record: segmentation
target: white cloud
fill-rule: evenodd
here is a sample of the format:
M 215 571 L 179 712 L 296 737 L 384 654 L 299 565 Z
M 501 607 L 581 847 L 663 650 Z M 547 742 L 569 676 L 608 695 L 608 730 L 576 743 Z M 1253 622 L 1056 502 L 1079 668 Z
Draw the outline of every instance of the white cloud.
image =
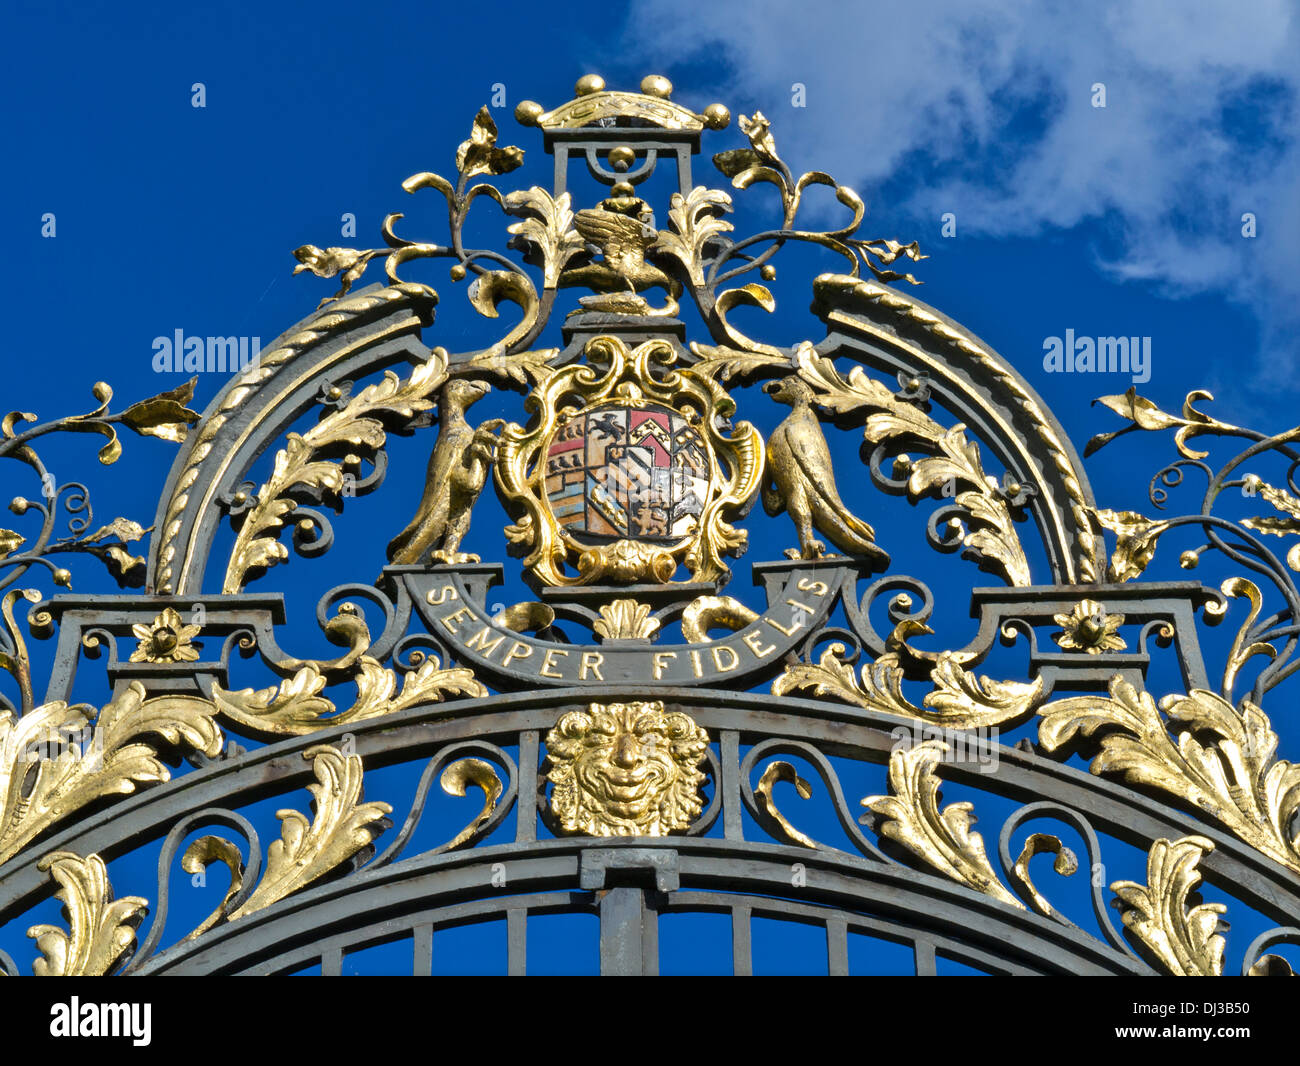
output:
M 626 37 L 663 62 L 691 51 L 719 73 L 712 90 L 740 110 L 759 106 L 772 119 L 782 154 L 798 170 L 816 166 L 867 193 L 885 181 L 925 167 L 929 173 L 888 214 L 930 218 L 955 210 L 962 232 L 1000 237 L 1030 236 L 1104 217 L 1120 238 L 1103 267 L 1119 277 L 1146 280 L 1172 295 L 1215 290 L 1250 307 L 1261 319 L 1264 352 L 1300 363 L 1300 10 L 1293 0 L 1049 3 L 1013 0 L 851 4 L 780 0 L 720 4 L 683 0 L 644 0 L 633 6 Z M 794 81 L 807 85 L 807 108 L 786 107 Z M 1243 239 L 1241 215 L 1257 215 L 1258 238 Z M 1106 85 L 1106 108 L 1092 107 L 1092 85 Z

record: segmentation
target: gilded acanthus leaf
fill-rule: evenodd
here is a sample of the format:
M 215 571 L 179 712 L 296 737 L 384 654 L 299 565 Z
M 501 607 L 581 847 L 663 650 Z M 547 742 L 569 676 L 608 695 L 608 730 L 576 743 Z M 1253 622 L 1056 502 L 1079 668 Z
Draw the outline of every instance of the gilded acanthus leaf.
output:
M 213 719 L 216 709 L 212 703 L 199 697 L 172 695 L 145 700 L 145 687 L 135 680 L 96 715 L 95 708 L 56 701 L 37 707 L 16 720 L 10 711 L 0 710 L 0 864 L 16 854 L 38 835 L 95 800 L 108 795 L 132 793 L 142 784 L 170 779 L 168 767 L 157 758 L 156 746 L 139 739 L 149 735 L 159 736 L 174 746 L 187 747 L 215 758 L 222 750 L 223 736 Z
M 899 399 L 881 383 L 867 377 L 861 367 L 854 367 L 844 379 L 830 360 L 817 355 L 812 345 L 803 345 L 797 355 L 800 377 L 815 390 L 817 404 L 838 416 L 868 410 L 864 431 L 865 440 L 876 444 L 893 440 L 915 440 L 936 454 L 906 463 L 908 497 L 913 503 L 924 496 L 945 493 L 975 521 L 978 527 L 963 534 L 962 544 L 1014 586 L 1030 585 L 1029 566 L 1016 530 L 1009 503 L 995 479 L 985 474 L 978 446 L 965 438 L 965 427 L 959 423 L 946 431 L 917 405 Z M 970 486 L 959 493 L 952 490 L 959 485 Z
M 357 700 L 349 707 L 339 712 L 332 701 L 321 694 L 327 681 L 315 665 L 307 663 L 277 687 L 228 691 L 214 685 L 213 699 L 223 715 L 258 732 L 276 735 L 304 735 L 323 728 L 389 715 L 416 704 L 438 702 L 451 695 L 484 696 L 488 692 L 466 667 L 442 668 L 438 658 L 429 656 L 405 676 L 399 693 L 396 675 L 371 657 L 362 655 L 356 665 Z
M 790 666 L 773 682 L 772 691 L 776 697 L 803 690 L 869 709 L 957 729 L 971 729 L 1011 723 L 1029 714 L 1043 691 L 1040 677 L 1029 683 L 993 680 L 964 670 L 952 652 L 941 653 L 930 675 L 934 687 L 923 699 L 921 708 L 911 703 L 901 691 L 905 673 L 897 653 L 890 652 L 863 666 L 858 674 L 843 659 L 845 646 L 834 642 L 825 649 L 816 664 L 798 663 Z
M 22 535 L 14 531 L 6 529 L 0 529 L 0 558 L 11 553 L 25 542 L 26 538 Z
M 599 609 L 600 618 L 593 624 L 593 630 L 603 641 L 637 639 L 649 639 L 660 629 L 660 622 L 650 616 L 651 606 L 632 599 L 622 598 L 603 605 Z
M 1281 517 L 1275 516 L 1245 517 L 1240 524 L 1255 531 L 1277 536 L 1300 536 L 1300 500 L 1287 491 L 1268 484 L 1255 475 L 1248 475 L 1243 481 L 1243 491 L 1263 498 L 1281 513 Z M 1300 543 L 1293 544 L 1285 557 L 1290 569 L 1300 571 Z
M 749 351 L 728 346 L 709 346 L 692 341 L 691 349 L 701 360 L 693 366 L 694 373 L 723 382 L 743 378 L 748 374 L 761 369 L 788 366 L 787 361 L 779 356 L 761 352 Z
M 1110 562 L 1107 580 L 1121 583 L 1141 575 L 1154 556 L 1158 539 L 1170 526 L 1169 521 L 1154 521 L 1132 511 L 1116 511 L 1105 509 L 1089 509 L 1098 524 L 1116 535 L 1116 546 Z
M 1198 903 L 1191 906 L 1189 898 L 1201 880 L 1198 864 L 1214 847 L 1212 842 L 1200 836 L 1189 836 L 1176 841 L 1161 839 L 1155 841 L 1148 855 L 1146 886 L 1128 881 L 1117 881 L 1110 886 L 1116 894 L 1125 926 L 1134 934 L 1151 960 L 1168 974 L 1175 976 L 1222 976 L 1225 939 L 1219 934 L 1220 916 L 1227 910 L 1223 904 Z
M 89 543 L 96 543 L 105 539 L 114 538 L 124 543 L 129 543 L 140 539 L 147 532 L 139 523 L 120 516 L 84 539 Z
M 330 745 L 317 745 L 303 752 L 304 757 L 312 760 L 317 783 L 308 787 L 314 798 L 314 816 L 310 824 L 304 815 L 291 809 L 276 812 L 282 824 L 281 837 L 267 848 L 266 870 L 254 893 L 229 917 L 233 921 L 269 906 L 319 879 L 370 847 L 375 839 L 388 828 L 391 805 L 381 802 L 361 802 L 363 770 L 359 755 L 346 755 Z
M 1097 751 L 1090 768 L 1095 775 L 1116 774 L 1131 783 L 1146 786 L 1181 799 L 1210 816 L 1250 846 L 1300 874 L 1300 849 L 1291 823 L 1300 806 L 1300 766 L 1275 759 L 1278 740 L 1265 713 L 1248 700 L 1242 700 L 1240 712 L 1216 693 L 1203 690 L 1163 697 L 1158 708 L 1153 698 L 1116 675 L 1110 683 L 1109 697 L 1083 696 L 1054 701 L 1040 708 L 1039 742 L 1049 753 L 1071 742 L 1078 735 L 1094 737 Z
M 523 220 L 508 227 L 508 231 L 517 239 L 529 243 L 540 257 L 543 271 L 543 289 L 555 289 L 560 275 L 569 259 L 584 250 L 586 244 L 575 228 L 571 197 L 567 191 L 554 199 L 546 189 L 534 186 L 526 190 L 514 191 L 504 197 L 504 208 L 507 213 Z
M 64 903 L 69 925 L 67 932 L 54 925 L 32 926 L 26 934 L 35 940 L 43 956 L 32 967 L 36 976 L 105 976 L 135 941 L 135 928 L 147 912 L 147 900 L 133 896 L 114 901 L 105 865 L 99 856 L 93 854 L 83 858 L 69 851 L 57 851 L 44 856 L 38 861 L 38 869 L 49 872 L 60 888 L 54 895 Z
M 730 196 L 724 192 L 696 185 L 688 194 L 673 193 L 668 216 L 670 228 L 660 229 L 650 251 L 659 251 L 676 258 L 686 270 L 694 287 L 699 290 L 705 288 L 705 246 L 712 240 L 733 229 L 733 225 L 719 216 L 733 209 Z
M 1253 626 L 1263 607 L 1263 598 L 1258 586 L 1246 578 L 1239 576 L 1226 579 L 1219 587 L 1225 596 L 1234 598 L 1243 597 L 1249 601 L 1249 610 L 1235 637 L 1226 661 L 1221 691 L 1225 698 L 1230 699 L 1240 670 L 1253 656 L 1263 655 L 1272 660 L 1276 658 L 1279 649 L 1266 642 L 1250 640 Z
M 379 415 L 395 416 L 406 419 L 433 406 L 433 395 L 446 379 L 447 354 L 437 347 L 403 382 L 393 371 L 386 371 L 383 379 L 362 389 L 341 409 L 324 418 L 304 434 L 289 433 L 284 448 L 277 453 L 269 480 L 256 493 L 257 504 L 248 512 L 238 532 L 222 588 L 227 594 L 241 591 L 253 572 L 264 570 L 287 559 L 287 548 L 277 540 L 286 518 L 297 505 L 291 493 L 299 491 L 342 493 L 344 476 L 340 463 L 318 458 L 324 449 L 345 445 L 359 453 L 372 452 L 382 447 L 387 437 Z
M 1023 904 L 1000 882 L 987 857 L 981 835 L 970 830 L 975 821 L 970 802 L 953 803 L 941 810 L 939 790 L 941 783 L 933 768 L 948 750 L 948 744 L 932 740 L 907 748 L 899 748 L 892 753 L 889 765 L 890 795 L 863 798 L 862 803 L 872 813 L 863 819 L 875 822 L 878 832 L 896 841 L 929 866 L 955 881 L 1014 907 L 1024 909 Z

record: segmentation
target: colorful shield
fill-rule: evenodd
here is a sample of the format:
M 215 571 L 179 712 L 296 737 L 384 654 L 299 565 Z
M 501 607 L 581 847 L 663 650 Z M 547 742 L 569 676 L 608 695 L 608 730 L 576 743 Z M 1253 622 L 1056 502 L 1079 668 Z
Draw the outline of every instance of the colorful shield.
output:
M 604 403 L 580 411 L 556 431 L 546 452 L 546 492 L 551 510 L 563 531 L 579 540 L 632 540 L 669 541 L 690 534 L 696 527 L 708 495 L 711 462 L 702 436 L 677 412 L 663 405 Z

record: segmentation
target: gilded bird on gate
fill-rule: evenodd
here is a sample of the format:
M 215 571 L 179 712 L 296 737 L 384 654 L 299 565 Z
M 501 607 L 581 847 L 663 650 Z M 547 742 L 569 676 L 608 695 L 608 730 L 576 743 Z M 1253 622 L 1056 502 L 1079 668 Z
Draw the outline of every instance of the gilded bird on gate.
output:
M 849 511 L 837 493 L 829 448 L 813 406 L 813 390 L 795 375 L 765 385 L 763 390 L 779 402 L 791 405 L 792 411 L 774 431 L 766 447 L 768 485 L 761 492 L 765 511 L 773 517 L 787 510 L 796 527 L 799 544 L 797 558 L 816 559 L 825 553 L 825 545 L 813 536 L 814 527 L 845 553 L 867 557 L 874 570 L 883 570 L 890 560 L 887 554 L 874 543 L 874 529 Z
M 465 410 L 489 392 L 488 385 L 459 379 L 447 382 L 443 387 L 440 402 L 438 438 L 428 463 L 424 492 L 416 514 L 407 528 L 388 545 L 388 559 L 395 564 L 417 564 L 428 558 L 443 563 L 478 562 L 478 557 L 459 552 L 460 544 L 469 527 L 472 508 L 482 490 L 495 453 L 496 433 L 504 421 L 494 418 L 473 429 L 466 421 Z
M 579 286 L 590 288 L 603 295 L 582 298 L 579 302 L 587 310 L 634 315 L 672 315 L 678 311 L 677 298 L 683 289 L 680 283 L 644 257 L 659 235 L 653 225 L 653 213 L 645 201 L 631 194 L 631 186 L 621 185 L 615 188 L 616 194 L 604 200 L 597 208 L 578 211 L 574 216 L 574 227 L 590 249 L 602 253 L 603 261 L 564 270 L 559 282 L 560 287 Z M 652 308 L 638 291 L 657 286 L 666 289 L 670 297 L 664 308 Z

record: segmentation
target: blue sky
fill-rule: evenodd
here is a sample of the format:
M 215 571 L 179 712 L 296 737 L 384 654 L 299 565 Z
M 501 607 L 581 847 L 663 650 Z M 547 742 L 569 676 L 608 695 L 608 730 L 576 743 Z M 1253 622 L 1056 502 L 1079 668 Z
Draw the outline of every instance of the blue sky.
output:
M 1300 389 L 1300 98 L 1300 10 L 1289 0 L 1158 5 L 998 2 L 689 4 L 672 0 L 626 4 L 347 5 L 343 3 L 231 5 L 13 4 L 6 16 L 0 82 L 9 105 L 0 120 L 8 163 L 0 172 L 0 278 L 10 311 L 0 346 L 3 405 L 52 417 L 92 408 L 91 383 L 107 379 L 124 405 L 184 380 L 152 371 L 153 338 L 174 333 L 258 336 L 264 347 L 333 291 L 331 282 L 290 274 L 299 244 L 377 246 L 384 214 L 407 211 L 399 233 L 443 240 L 437 204 L 403 194 L 400 180 L 423 169 L 446 173 L 476 111 L 502 84 L 501 140 L 529 153 L 519 181 L 548 182 L 539 133 L 519 128 L 510 114 L 522 98 L 553 106 L 570 98 L 576 77 L 598 71 L 613 88 L 634 88 L 645 73 L 667 73 L 679 100 L 698 109 L 717 99 L 737 114 L 763 110 L 794 172 L 820 168 L 859 190 L 869 207 L 861 235 L 921 242 L 918 295 L 968 327 L 1015 364 L 1052 407 L 1077 445 L 1120 422 L 1090 399 L 1128 388 L 1126 375 L 1045 373 L 1044 340 L 1065 333 L 1151 337 L 1152 375 L 1137 390 L 1175 412 L 1188 389 L 1210 387 L 1218 417 L 1275 432 L 1294 423 Z M 133 437 L 115 468 L 98 469 L 84 439 L 49 444 L 59 478 L 91 480 L 102 522 L 122 513 L 149 523 L 173 448 Z M 1100 505 L 1146 510 L 1146 478 L 1173 455 L 1167 439 L 1132 434 L 1088 461 Z M 776 282 L 777 314 L 737 316 L 751 335 L 783 345 L 821 333 L 807 312 L 810 273 L 836 264 L 797 257 Z M 442 293 L 439 320 L 424 339 L 454 350 L 485 334 L 441 263 L 410 271 Z M 707 155 L 745 143 L 735 125 L 707 137 L 694 180 L 726 187 Z M 396 530 L 406 523 L 409 490 L 376 496 L 381 521 Z M 427 450 L 419 443 L 394 459 L 394 478 L 419 476 Z M 78 591 L 112 591 L 112 585 L 83 565 Z M 757 559 L 777 555 L 785 533 L 756 539 Z M 194 407 L 205 407 L 221 381 L 201 375 Z M 475 533 L 495 537 L 490 500 Z M 355 213 L 357 237 L 340 237 L 340 217 Z M 837 206 L 829 198 L 809 210 L 829 223 Z M 4 494 L 34 494 L 30 485 L 5 482 Z M 192 107 L 194 83 L 202 83 L 206 106 Z M 1255 237 L 1243 236 L 1244 214 L 1254 215 Z

